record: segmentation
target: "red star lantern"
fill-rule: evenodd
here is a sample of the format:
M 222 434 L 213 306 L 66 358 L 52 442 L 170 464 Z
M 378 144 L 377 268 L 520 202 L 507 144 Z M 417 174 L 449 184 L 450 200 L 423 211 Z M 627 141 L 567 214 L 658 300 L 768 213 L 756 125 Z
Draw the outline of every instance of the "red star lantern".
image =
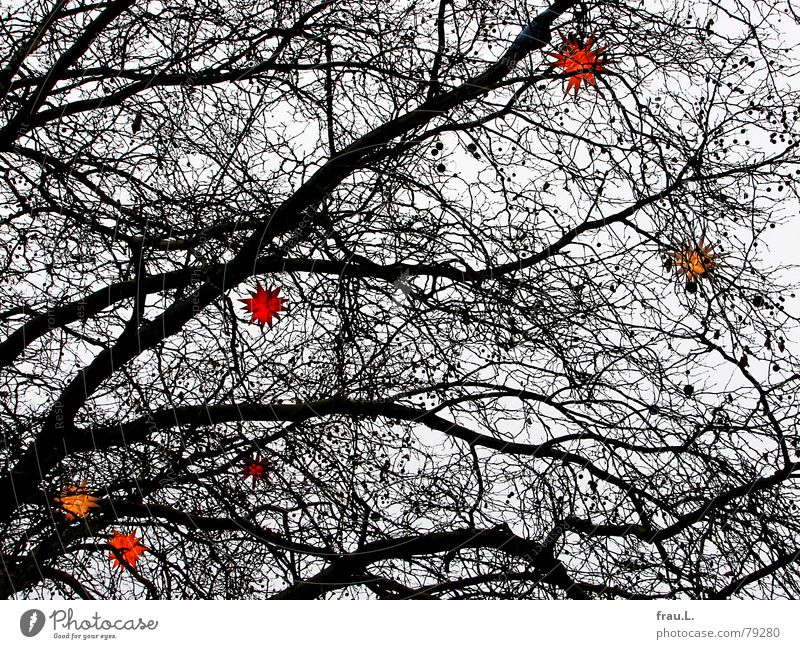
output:
M 268 460 L 262 459 L 258 456 L 245 459 L 242 474 L 246 480 L 248 477 L 252 477 L 254 486 L 257 480 L 265 480 L 269 483 L 269 473 L 272 469 L 272 466 Z
M 573 88 L 576 96 L 583 82 L 596 87 L 595 73 L 606 71 L 603 54 L 606 47 L 599 48 L 595 50 L 591 49 L 595 39 L 591 36 L 584 45 L 576 38 L 569 38 L 564 40 L 564 46 L 561 52 L 549 53 L 548 55 L 556 59 L 555 63 L 567 73 L 574 73 L 566 86 L 565 95 Z
M 140 555 L 144 553 L 148 548 L 140 544 L 140 539 L 136 537 L 135 532 L 125 535 L 113 530 L 113 536 L 108 543 L 118 550 L 124 560 L 131 566 L 135 566 Z M 109 555 L 109 559 L 112 563 L 112 567 L 123 569 L 126 567 L 119 560 L 116 553 L 112 551 Z
M 287 310 L 285 306 L 286 299 L 278 296 L 281 287 L 265 290 L 258 281 L 256 292 L 252 293 L 251 298 L 239 300 L 245 304 L 245 310 L 252 315 L 251 322 L 258 322 L 263 330 L 264 323 L 272 326 L 273 318 L 277 320 L 280 312 Z

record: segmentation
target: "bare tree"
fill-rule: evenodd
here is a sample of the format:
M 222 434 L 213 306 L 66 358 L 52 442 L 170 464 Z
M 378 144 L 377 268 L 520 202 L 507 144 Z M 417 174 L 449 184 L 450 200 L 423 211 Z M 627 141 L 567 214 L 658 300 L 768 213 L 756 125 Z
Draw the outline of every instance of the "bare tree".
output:
M 4 470 L 0 482 L 0 591 L 6 597 L 103 597 L 658 598 L 797 597 L 798 584 L 798 364 L 793 352 L 793 289 L 784 259 L 768 251 L 797 207 L 797 61 L 789 54 L 797 15 L 791 2 L 722 0 L 470 1 L 284 0 L 280 2 L 48 0 L 5 6 L 2 26 L 0 145 L 2 254 L 0 367 Z

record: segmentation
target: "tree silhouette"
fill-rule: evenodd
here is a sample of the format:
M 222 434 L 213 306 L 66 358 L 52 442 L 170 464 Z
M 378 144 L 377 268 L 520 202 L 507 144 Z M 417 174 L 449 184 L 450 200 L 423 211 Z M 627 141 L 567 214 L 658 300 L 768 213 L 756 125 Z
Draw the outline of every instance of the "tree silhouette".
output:
M 4 470 L 0 482 L 0 591 L 5 597 L 296 598 L 766 598 L 798 596 L 798 364 L 792 350 L 794 292 L 784 259 L 769 253 L 797 208 L 798 108 L 789 26 L 798 23 L 792 5 L 778 0 L 621 1 L 351 0 L 216 1 L 52 0 L 3 9 L 0 139 L 2 257 L 0 373 Z M 257 293 L 280 288 L 280 318 L 276 299 Z

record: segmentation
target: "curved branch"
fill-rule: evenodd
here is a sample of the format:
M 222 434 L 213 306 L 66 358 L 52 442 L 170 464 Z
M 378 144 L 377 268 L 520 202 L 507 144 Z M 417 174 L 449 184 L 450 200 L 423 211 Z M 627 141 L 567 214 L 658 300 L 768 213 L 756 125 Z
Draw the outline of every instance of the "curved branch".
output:
M 360 551 L 340 556 L 332 561 L 330 566 L 309 579 L 300 581 L 274 596 L 273 599 L 314 599 L 339 588 L 363 582 L 362 572 L 372 563 L 390 560 L 407 560 L 417 556 L 459 551 L 464 549 L 493 548 L 531 562 L 541 575 L 542 580 L 563 589 L 568 597 L 574 599 L 590 599 L 588 593 L 571 579 L 562 563 L 547 552 L 543 545 L 515 535 L 505 524 L 489 529 L 465 529 L 448 532 L 438 532 L 378 541 L 365 545 Z

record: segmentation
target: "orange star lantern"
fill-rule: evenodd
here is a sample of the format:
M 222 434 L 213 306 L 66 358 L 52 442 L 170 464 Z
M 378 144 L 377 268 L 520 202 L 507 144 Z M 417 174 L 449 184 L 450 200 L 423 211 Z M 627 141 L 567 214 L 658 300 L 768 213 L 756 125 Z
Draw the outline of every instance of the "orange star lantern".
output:
M 264 323 L 272 326 L 273 318 L 278 319 L 280 312 L 286 311 L 285 304 L 286 300 L 278 295 L 280 288 L 270 289 L 265 290 L 258 281 L 256 292 L 251 294 L 251 298 L 239 300 L 245 304 L 245 309 L 252 317 L 251 322 L 258 322 L 263 330 Z
M 606 47 L 602 47 L 595 50 L 591 49 L 594 43 L 594 37 L 589 37 L 584 45 L 576 37 L 564 39 L 562 51 L 547 54 L 556 59 L 555 64 L 563 69 L 565 73 L 572 74 L 565 89 L 564 94 L 568 94 L 573 88 L 576 96 L 583 83 L 597 87 L 595 73 L 606 71 L 604 64 L 605 60 L 603 56 Z
M 113 537 L 109 540 L 109 544 L 118 550 L 124 560 L 131 566 L 135 566 L 140 555 L 144 553 L 148 548 L 140 544 L 140 539 L 136 537 L 135 532 L 125 535 L 113 530 Z M 109 555 L 109 559 L 112 563 L 112 567 L 122 569 L 126 567 L 119 561 L 117 555 L 112 551 Z
M 720 255 L 714 252 L 712 246 L 704 244 L 702 237 L 696 245 L 687 244 L 682 245 L 680 251 L 673 254 L 672 258 L 668 258 L 666 266 L 668 270 L 674 262 L 679 276 L 686 276 L 686 290 L 690 293 L 696 293 L 698 288 L 698 280 L 705 278 L 710 278 L 717 266 L 717 260 Z
M 687 280 L 694 281 L 708 276 L 715 268 L 717 255 L 714 253 L 711 245 L 704 245 L 702 237 L 696 246 L 683 245 L 680 251 L 674 254 L 674 259 L 678 274 L 686 276 Z
M 87 487 L 86 481 L 80 482 L 82 483 L 70 485 L 61 490 L 58 496 L 54 498 L 54 503 L 64 512 L 65 520 L 70 521 L 75 520 L 77 517 L 85 519 L 92 509 L 100 507 L 98 506 L 99 499 L 92 495 Z

